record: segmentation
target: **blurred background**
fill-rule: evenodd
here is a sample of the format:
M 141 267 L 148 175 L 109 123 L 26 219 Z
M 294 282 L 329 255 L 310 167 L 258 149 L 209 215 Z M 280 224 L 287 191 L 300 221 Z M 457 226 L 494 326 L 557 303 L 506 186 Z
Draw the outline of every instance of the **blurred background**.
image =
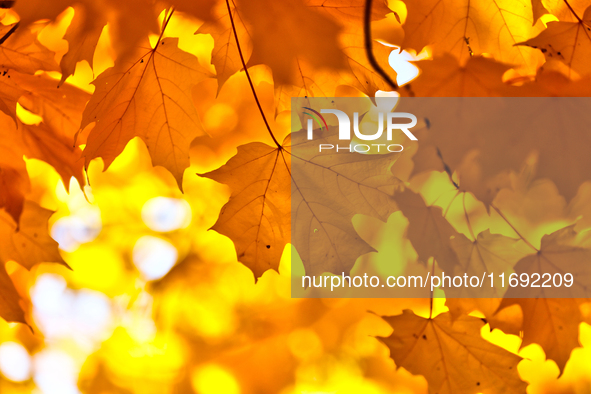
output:
M 252 393 L 427 393 L 426 380 L 395 367 L 387 349 L 374 336 L 390 336 L 391 328 L 376 315 L 395 315 L 408 308 L 428 317 L 429 300 L 389 299 L 290 299 L 290 250 L 286 247 L 279 272 L 267 272 L 256 283 L 250 270 L 238 263 L 232 241 L 210 230 L 230 193 L 226 187 L 196 174 L 216 169 L 236 153 L 236 145 L 258 140 L 270 143 L 243 72 L 232 77 L 216 98 L 217 84 L 214 79 L 204 81 L 193 92 L 205 126 L 212 137 L 199 137 L 191 151 L 192 166 L 185 172 L 184 195 L 178 189 L 172 176 L 161 168 L 153 168 L 145 146 L 135 138 L 104 174 L 100 160 L 92 163 L 88 172 L 89 185 L 82 190 L 73 178 L 68 193 L 58 174 L 48 164 L 35 160 L 27 160 L 35 200 L 56 212 L 51 219 L 51 233 L 72 270 L 45 263 L 30 271 L 10 262 L 6 268 L 28 305 L 24 305 L 31 327 L 0 321 L 0 393 L 72 394 L 151 393 L 247 394 Z M 575 350 L 562 376 L 538 345 L 530 345 L 519 353 L 526 358 L 519 365 L 519 374 L 530 384 L 528 393 L 591 393 L 591 328 L 582 322 L 580 339 L 583 347 Z M 180 36 L 180 47 L 198 56 L 202 64 L 208 64 L 213 41 L 206 35 L 193 35 L 200 23 L 179 14 L 173 18 L 167 34 Z M 86 63 L 79 63 L 71 83 L 91 93 L 93 77 L 113 64 L 109 36 L 103 31 L 95 57 L 95 75 Z M 387 224 L 400 234 L 400 241 L 374 239 L 370 242 L 377 250 L 392 249 L 402 261 L 417 257 L 402 236 L 406 225 L 403 215 L 393 215 Z M 71 8 L 41 32 L 40 40 L 60 57 L 68 48 L 61 38 L 74 13 Z M 408 61 L 430 56 L 428 52 L 418 55 L 393 49 L 390 60 L 401 84 L 418 76 L 418 69 Z M 266 112 L 272 115 L 274 106 L 272 78 L 265 66 L 251 68 Z M 434 173 L 418 181 L 433 202 L 449 186 L 445 174 Z M 483 327 L 483 337 L 515 353 L 521 338 Z M 289 113 L 282 113 L 271 124 L 281 138 L 289 133 Z M 368 218 L 355 218 L 356 229 L 377 225 Z M 19 107 L 18 116 L 25 122 L 37 122 L 36 117 Z M 453 195 L 448 193 L 436 203 L 447 207 Z M 436 299 L 435 313 L 446 310 L 443 299 Z

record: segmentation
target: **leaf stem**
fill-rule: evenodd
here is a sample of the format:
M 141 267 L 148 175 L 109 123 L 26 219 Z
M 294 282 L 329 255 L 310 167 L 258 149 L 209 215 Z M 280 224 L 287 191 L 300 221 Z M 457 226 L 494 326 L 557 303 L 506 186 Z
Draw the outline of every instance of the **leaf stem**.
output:
M 493 203 L 489 204 L 512 229 L 519 237 L 524 243 L 537 252 L 540 251 L 530 243 L 511 223 L 504 215 Z M 437 147 L 437 154 L 441 160 L 442 163 L 450 181 L 459 192 L 459 186 L 453 179 L 451 170 L 448 165 L 444 161 L 442 155 Z M 470 233 L 474 240 L 477 239 L 474 234 L 466 209 L 465 204 L 465 196 L 466 192 L 463 192 L 463 204 L 464 212 L 466 220 Z
M 263 110 L 257 95 L 247 67 L 244 58 L 241 47 L 239 41 L 237 32 L 232 14 L 232 11 L 230 5 L 229 0 L 225 0 L 226 3 L 231 24 L 241 62 L 243 67 L 252 91 L 253 95 L 266 127 L 271 137 L 278 148 L 282 150 L 283 148 L 276 138 L 271 129 Z
M 439 157 L 441 161 L 445 171 L 450 181 L 457 190 L 459 190 L 459 186 L 453 179 L 452 172 L 450 168 L 445 162 L 441 153 L 441 152 L 437 146 L 436 148 L 437 156 Z
M 154 49 L 155 50 L 156 48 L 160 43 L 162 39 L 166 28 L 175 10 L 176 9 L 172 8 L 171 9 L 169 14 L 164 16 L 160 35 L 159 35 L 157 43 Z
M 491 203 L 490 205 L 500 216 L 512 229 L 519 237 L 524 243 L 537 252 L 539 252 L 539 250 L 535 247 L 517 230 L 505 216 L 495 205 Z
M 469 216 L 467 212 L 465 202 L 465 198 L 466 192 L 464 192 L 463 195 L 463 208 L 465 217 L 469 231 L 474 241 L 476 241 L 477 237 L 476 239 L 469 217 Z
M 366 55 L 370 64 L 373 68 L 390 86 L 393 90 L 397 90 L 398 86 L 382 68 L 378 63 L 373 53 L 373 42 L 371 34 L 371 26 L 372 0 L 365 0 L 364 25 L 364 35 Z
M 1 38 L 0 39 L 0 45 L 4 43 L 16 30 L 19 26 L 20 25 L 20 21 L 19 21 Z
M 524 237 L 521 234 L 495 205 L 491 203 L 490 205 L 500 216 L 513 230 L 519 237 L 524 243 L 537 252 L 540 251 L 535 247 Z M 446 172 L 451 183 L 459 190 L 459 186 L 453 179 L 451 170 L 448 165 L 444 161 L 441 153 L 437 147 L 437 154 L 440 158 Z M 470 233 L 474 240 L 476 240 L 466 209 L 465 204 L 465 191 L 464 196 L 463 202 L 464 212 L 467 223 Z
M 575 17 L 578 21 L 579 23 L 583 23 L 582 19 L 578 16 L 572 7 L 569 3 L 568 0 L 563 0 L 564 2 L 567 6 L 571 12 Z
M 457 197 L 461 192 L 459 191 L 458 190 L 448 205 L 443 214 L 444 219 L 445 218 L 451 206 Z

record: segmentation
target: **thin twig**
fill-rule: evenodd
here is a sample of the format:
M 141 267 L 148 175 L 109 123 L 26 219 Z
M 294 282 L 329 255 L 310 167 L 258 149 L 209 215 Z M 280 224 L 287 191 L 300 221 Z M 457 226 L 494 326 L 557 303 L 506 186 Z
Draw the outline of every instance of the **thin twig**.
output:
M 163 21 L 160 34 L 156 45 L 154 49 L 155 52 L 156 48 L 160 43 L 162 41 L 165 30 L 166 29 L 175 10 L 174 8 L 170 8 L 170 13 L 163 18 Z
M 365 4 L 364 23 L 364 34 L 366 54 L 369 62 L 373 68 L 390 86 L 393 90 L 397 90 L 398 86 L 382 68 L 377 62 L 373 53 L 373 42 L 371 34 L 371 22 L 372 4 L 372 0 L 366 0 Z
M 457 191 L 456 193 L 449 203 L 443 214 L 444 219 L 445 218 L 451 206 L 457 197 L 460 193 L 460 191 Z
M 263 110 L 257 95 L 246 64 L 244 58 L 239 41 L 236 28 L 234 22 L 230 5 L 229 0 L 226 0 L 226 3 L 231 24 L 234 35 L 236 41 L 237 47 L 241 61 L 243 67 L 252 91 L 254 97 L 257 105 L 265 124 L 268 131 L 274 142 L 280 150 L 283 148 L 276 138 L 271 129 Z
M 537 252 L 540 251 L 530 243 L 511 223 L 504 215 L 495 205 L 491 203 L 490 205 L 499 215 L 512 229 L 524 243 Z M 459 186 L 453 180 L 451 175 L 451 171 L 448 167 L 443 160 L 441 153 L 437 150 L 438 155 L 441 159 L 447 174 L 451 183 L 459 190 Z M 476 240 L 469 218 L 466 211 L 465 204 L 465 191 L 464 194 L 464 199 L 463 203 L 465 216 L 470 232 L 474 240 Z
M 20 23 L 21 22 L 17 22 L 1 39 L 0 37 L 0 45 L 4 43 L 16 30 L 19 27 Z
M 441 152 L 437 146 L 436 150 L 437 154 L 441 161 L 445 171 L 450 181 L 457 190 L 459 190 L 459 185 L 453 180 L 453 176 L 452 172 L 450 168 L 445 162 L 441 153 Z
M 519 232 L 504 215 L 495 205 L 491 203 L 490 205 L 500 216 L 512 229 L 524 243 L 537 252 L 540 252 L 538 251 L 540 250 L 535 247 Z
M 463 197 L 463 208 L 465 217 L 469 231 L 474 241 L 477 239 L 473 231 L 473 229 L 470 221 L 469 216 L 466 209 L 465 200 L 466 192 L 464 192 Z
M 583 23 L 582 19 L 578 16 L 572 7 L 567 0 L 563 0 L 564 2 L 572 13 L 575 16 L 579 23 Z

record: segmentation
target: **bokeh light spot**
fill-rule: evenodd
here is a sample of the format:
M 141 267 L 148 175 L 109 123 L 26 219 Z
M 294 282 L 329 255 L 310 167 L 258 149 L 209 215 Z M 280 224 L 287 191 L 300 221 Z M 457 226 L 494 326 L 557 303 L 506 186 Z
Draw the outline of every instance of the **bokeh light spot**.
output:
M 35 355 L 34 361 L 35 369 L 34 381 L 40 389 L 43 394 L 76 394 L 80 393 L 77 387 L 78 368 L 70 355 L 62 351 L 56 350 L 45 350 Z
M 13 342 L 4 342 L 0 347 L 0 370 L 5 377 L 13 381 L 18 382 L 26 381 L 30 378 L 31 370 L 31 362 L 30 357 L 26 349 L 20 344 Z
M 186 201 L 179 199 L 163 197 L 156 197 L 147 201 L 142 208 L 142 220 L 151 230 L 161 232 L 167 232 L 186 227 L 190 224 L 192 214 L 190 205 Z
M 178 257 L 177 249 L 169 242 L 160 238 L 152 236 L 142 236 L 136 243 L 133 250 L 133 262 L 146 280 L 154 280 L 159 279 L 166 275 L 175 264 Z
M 96 207 L 89 206 L 78 210 L 74 213 L 68 216 L 63 217 L 57 220 L 51 229 L 51 236 L 58 242 L 60 249 L 64 250 L 68 252 L 72 252 L 77 249 L 81 244 L 93 241 L 99 234 L 102 228 L 102 224 L 100 210 Z
M 389 65 L 395 70 L 397 74 L 396 82 L 401 86 L 415 79 L 419 74 L 419 68 L 411 61 L 421 60 L 426 56 L 422 53 L 416 56 L 404 50 L 400 51 L 397 49 L 391 52 L 389 58 Z
M 223 368 L 214 364 L 209 364 L 200 368 L 193 374 L 192 379 L 193 387 L 195 391 L 201 394 L 240 394 L 240 388 L 233 375 Z

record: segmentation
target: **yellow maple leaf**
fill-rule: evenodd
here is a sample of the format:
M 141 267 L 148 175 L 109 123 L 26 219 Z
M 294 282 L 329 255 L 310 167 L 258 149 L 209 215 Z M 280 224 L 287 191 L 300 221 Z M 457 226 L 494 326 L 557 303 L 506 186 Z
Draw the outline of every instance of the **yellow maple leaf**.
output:
M 532 6 L 530 0 L 480 0 L 476 1 L 460 0 L 423 0 L 407 2 L 408 14 L 404 27 L 405 33 L 403 48 L 413 48 L 420 52 L 426 45 L 432 45 L 435 54 L 448 52 L 465 62 L 473 54 L 490 54 L 498 61 L 522 66 L 530 70 L 535 70 L 539 62 L 539 54 L 514 45 L 542 31 L 541 22 L 533 26 Z
M 420 76 L 400 90 L 401 95 L 415 97 L 498 97 L 511 95 L 511 87 L 503 83 L 503 74 L 512 67 L 481 56 L 472 56 L 462 66 L 456 57 L 447 53 L 430 60 L 426 60 L 414 63 L 422 70 Z
M 154 49 L 144 49 L 144 53 L 124 71 L 114 68 L 109 68 L 92 83 L 97 87 L 84 112 L 81 129 L 95 122 L 94 128 L 89 133 L 84 154 L 87 167 L 91 160 L 97 157 L 103 158 L 106 169 L 121 152 L 130 140 L 137 136 L 145 142 L 151 155 L 153 164 L 163 166 L 172 173 L 181 189 L 183 172 L 189 165 L 189 149 L 191 142 L 195 137 L 205 134 L 191 96 L 191 90 L 200 81 L 211 76 L 200 64 L 196 57 L 178 48 L 178 38 L 165 38 L 158 42 Z
M 399 154 L 367 155 L 346 152 L 338 155 L 319 155 L 314 141 L 308 141 L 302 131 L 288 137 L 281 148 L 273 148 L 261 143 L 253 143 L 240 147 L 237 155 L 219 169 L 202 175 L 230 186 L 233 192 L 212 229 L 230 237 L 234 241 L 239 259 L 254 272 L 257 278 L 268 269 L 277 269 L 283 248 L 288 242 L 292 242 L 301 257 L 308 275 L 316 275 L 325 272 L 349 272 L 358 257 L 374 250 L 356 233 L 351 220 L 356 213 L 370 215 L 385 221 L 397 208 L 391 196 L 400 182 L 389 170 Z M 325 143 L 336 143 L 338 134 L 334 126 L 326 130 L 316 131 L 317 137 Z
M 544 236 L 539 252 L 525 257 L 516 264 L 515 270 L 518 275 L 525 274 L 529 277 L 528 286 L 516 286 L 510 287 L 499 307 L 501 309 L 516 304 L 521 307 L 523 314 L 523 340 L 522 347 L 537 342 L 544 349 L 547 358 L 554 360 L 562 371 L 573 349 L 579 346 L 578 337 L 579 325 L 583 318 L 579 306 L 583 298 L 589 298 L 591 275 L 588 262 L 591 257 L 591 250 L 584 234 L 580 236 L 572 225 Z M 560 275 L 560 283 L 566 280 L 565 273 L 571 274 L 571 285 L 557 286 L 558 280 L 556 275 Z M 533 273 L 538 273 L 537 282 L 533 282 L 536 278 Z M 518 278 L 519 284 L 523 283 L 522 279 Z
M 557 59 L 563 62 L 582 77 L 591 73 L 591 66 L 588 60 L 591 55 L 591 7 L 588 7 L 582 17 L 577 17 L 577 21 L 573 22 L 549 22 L 547 28 L 535 37 L 517 44 L 521 46 L 526 46 L 538 49 L 543 53 L 546 59 Z
M 398 368 L 402 367 L 414 374 L 421 374 L 428 380 L 430 393 L 447 394 L 489 392 L 523 393 L 527 384 L 520 380 L 517 370 L 520 357 L 490 343 L 480 337 L 480 329 L 485 323 L 480 319 L 468 316 L 463 316 L 454 321 L 449 313 L 441 314 L 430 320 L 416 315 L 411 310 L 405 310 L 402 315 L 383 317 L 395 330 L 390 337 L 379 338 L 390 350 L 390 355 L 394 360 Z
M 5 263 L 9 261 L 15 261 L 29 270 L 35 265 L 42 262 L 52 262 L 67 266 L 58 251 L 57 244 L 48 234 L 47 223 L 53 212 L 43 208 L 30 201 L 26 201 L 18 227 L 14 219 L 4 210 L 0 210 L 0 312 L 0 316 L 8 321 L 16 321 L 25 323 L 24 314 L 19 304 L 20 298 L 5 270 Z
M 409 226 L 407 230 L 407 236 L 415 249 L 421 262 L 427 264 L 430 257 L 433 257 L 444 271 L 451 272 L 459 265 L 459 260 L 457 255 L 451 244 L 452 238 L 459 236 L 456 231 L 443 216 L 443 212 L 441 208 L 436 206 L 427 206 L 421 195 L 413 192 L 409 188 L 402 192 L 396 193 L 394 198 L 404 216 L 409 220 Z

